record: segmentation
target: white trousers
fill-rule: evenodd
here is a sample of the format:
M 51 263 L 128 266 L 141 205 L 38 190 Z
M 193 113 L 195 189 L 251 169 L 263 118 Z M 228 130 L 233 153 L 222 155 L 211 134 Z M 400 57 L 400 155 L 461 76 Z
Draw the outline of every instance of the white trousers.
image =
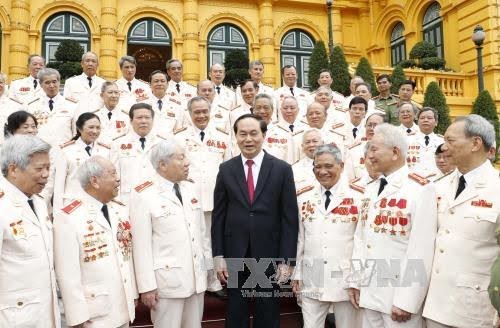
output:
M 204 297 L 204 293 L 197 294 L 194 294 L 187 298 L 160 298 L 156 305 L 156 310 L 151 310 L 151 318 L 155 328 L 201 328 L 201 322 L 203 313 Z
M 364 308 L 362 311 L 362 327 L 365 328 L 422 328 L 423 320 L 421 314 L 412 314 L 410 320 L 405 322 L 401 322 L 393 321 L 389 314 L 379 312 Z
M 302 311 L 304 323 L 304 328 L 312 328 L 323 327 L 325 323 L 326 317 L 329 312 L 330 306 L 333 305 L 333 312 L 335 315 L 335 324 L 336 328 L 360 328 L 361 324 L 360 311 L 358 311 L 353 307 L 349 301 L 337 302 L 333 302 L 319 301 L 319 300 L 302 296 Z
M 452 328 L 452 326 L 445 325 L 429 319 L 425 319 L 427 328 Z
M 208 270 L 207 273 L 207 290 L 212 292 L 222 290 L 222 286 L 217 278 L 217 276 L 215 270 Z M 211 225 L 212 221 L 211 217 L 212 211 L 204 211 L 205 224 L 206 228 L 206 232 L 211 245 Z

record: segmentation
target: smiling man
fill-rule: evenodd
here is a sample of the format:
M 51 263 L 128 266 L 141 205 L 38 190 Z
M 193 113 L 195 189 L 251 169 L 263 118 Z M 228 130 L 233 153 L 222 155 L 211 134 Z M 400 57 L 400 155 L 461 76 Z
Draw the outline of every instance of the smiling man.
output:
M 419 130 L 418 126 L 415 122 L 416 116 L 419 110 L 409 102 L 404 102 L 398 107 L 397 112 L 400 123 L 399 128 L 404 132 L 406 136 L 410 136 L 416 134 Z
M 36 97 L 41 89 L 40 81 L 38 79 L 38 72 L 45 67 L 45 59 L 39 55 L 35 54 L 29 56 L 28 61 L 28 65 L 29 75 L 28 77 L 12 81 L 9 91 L 9 97 L 18 102 L 24 104 Z

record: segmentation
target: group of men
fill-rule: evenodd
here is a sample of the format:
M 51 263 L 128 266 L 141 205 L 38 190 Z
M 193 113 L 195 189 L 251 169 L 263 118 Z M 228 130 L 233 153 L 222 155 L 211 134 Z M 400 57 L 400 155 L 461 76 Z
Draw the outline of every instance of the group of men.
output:
M 275 90 L 262 83 L 264 65 L 259 60 L 249 63 L 250 78 L 234 90 L 223 85 L 224 65 L 214 63 L 207 79 L 194 87 L 182 80 L 182 63 L 176 59 L 168 60 L 166 70 L 152 72 L 148 83 L 135 78 L 137 61 L 128 55 L 118 61 L 123 77 L 113 82 L 97 77 L 98 56 L 90 51 L 82 56 L 83 74 L 67 79 L 61 96 L 59 72 L 44 66 L 44 59 L 34 54 L 29 60 L 30 77 L 12 82 L 8 90 L 0 83 L 1 118 L 22 108 L 37 117 L 38 137 L 16 135 L 8 137 L 1 146 L 0 206 L 5 217 L 0 222 L 0 327 L 126 327 L 134 318 L 138 300 L 150 309 L 154 327 L 201 327 L 205 290 L 227 297 L 226 327 L 250 326 L 249 300 L 255 299 L 253 327 L 279 327 L 279 301 L 288 280 L 301 306 L 305 327 L 322 327 L 329 312 L 335 312 L 336 327 L 492 327 L 497 313 L 488 300 L 489 271 L 498 253 L 495 231 L 500 216 L 498 195 L 494 193 L 499 177 L 490 160 L 495 148 L 495 132 L 491 124 L 475 114 L 456 120 L 442 137 L 433 133 L 439 118 L 434 108 L 421 108 L 411 100 L 415 84 L 407 80 L 399 87 L 399 95 L 390 94 L 390 77 L 381 74 L 377 79 L 380 95 L 372 99 L 370 86 L 355 76 L 351 82 L 351 95 L 347 98 L 331 90 L 332 77 L 329 71 L 320 72 L 319 87 L 313 94 L 297 86 L 297 69 L 289 65 L 282 67 L 283 86 Z M 76 121 L 84 113 L 95 113 L 101 125 L 96 142 L 83 147 L 74 176 L 78 188 L 62 187 L 53 177 L 66 166 L 56 164 L 78 129 Z

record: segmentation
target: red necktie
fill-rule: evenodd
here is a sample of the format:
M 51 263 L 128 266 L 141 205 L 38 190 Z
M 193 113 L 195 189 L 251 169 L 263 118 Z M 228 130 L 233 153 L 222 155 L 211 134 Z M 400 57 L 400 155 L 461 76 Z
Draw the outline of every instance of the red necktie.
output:
M 254 183 L 252 170 L 252 166 L 254 162 L 253 160 L 247 160 L 246 163 L 247 167 L 248 166 L 247 185 L 250 203 L 253 203 L 254 197 Z

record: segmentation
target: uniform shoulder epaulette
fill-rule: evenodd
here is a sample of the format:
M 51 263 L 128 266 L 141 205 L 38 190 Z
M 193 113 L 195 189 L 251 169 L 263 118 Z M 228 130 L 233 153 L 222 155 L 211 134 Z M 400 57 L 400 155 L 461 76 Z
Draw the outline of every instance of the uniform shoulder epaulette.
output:
M 124 109 L 123 109 L 120 111 L 127 115 L 129 115 L 129 113 Z
M 328 130 L 332 133 L 336 134 L 344 138 L 345 140 L 345 135 L 339 132 L 332 129 Z
M 227 111 L 231 111 L 229 109 L 219 104 L 217 106 Z
M 229 135 L 229 133 L 224 129 L 220 127 L 216 127 L 216 130 L 227 135 Z
M 396 98 L 400 98 L 399 95 L 395 94 L 390 93 L 392 94 L 389 95 Z
M 181 105 L 181 101 L 178 100 L 174 98 L 169 98 L 169 101 L 178 104 L 176 105 Z
M 441 138 L 444 138 L 444 136 L 440 134 L 437 134 L 435 135 Z
M 354 148 L 362 144 L 362 142 L 360 141 L 358 141 L 356 142 L 347 148 L 350 149 Z
M 79 102 L 75 99 L 71 97 L 65 97 L 65 100 L 75 103 L 77 103 Z
M 242 106 L 240 105 L 242 104 L 240 104 L 236 106 L 231 109 L 230 111 L 232 111 Z
M 341 127 L 344 126 L 344 123 L 335 123 L 337 124 L 333 124 L 331 127 L 332 129 L 336 129 Z
M 304 193 L 313 189 L 314 189 L 314 186 L 313 185 L 309 185 L 309 186 L 304 187 L 296 191 L 296 196 L 298 196 Z
M 92 111 L 91 112 L 91 113 L 95 113 L 101 110 L 99 107 L 98 109 L 96 109 Z
M 151 181 L 147 181 L 139 185 L 134 188 L 136 192 L 140 193 L 141 192 L 147 188 L 153 185 L 153 182 Z
M 306 130 L 302 129 L 297 131 L 296 131 L 291 134 L 294 136 L 295 136 L 304 132 Z
M 147 85 L 150 85 L 149 82 L 145 81 L 141 79 L 136 79 L 139 81 Z
M 62 211 L 66 213 L 66 214 L 70 214 L 71 213 L 82 204 L 82 201 L 78 200 L 74 200 L 68 205 L 63 208 Z
M 337 107 L 339 106 L 335 107 L 335 110 L 340 111 L 344 113 L 348 112 L 347 111 L 347 109 L 343 109 L 342 107 Z
M 66 147 L 75 143 L 77 141 L 75 140 L 70 140 L 60 145 L 59 147 L 62 149 Z
M 358 178 L 354 178 L 354 179 L 350 181 L 350 183 L 354 183 L 358 182 L 361 178 L 362 177 L 356 177 Z
M 373 100 L 378 100 L 380 97 L 380 95 L 378 95 L 371 98 Z
M 421 185 L 425 185 L 429 183 L 430 181 L 427 179 L 415 173 L 411 173 L 407 175 L 409 178 L 415 181 Z
M 36 102 L 40 100 L 40 98 L 36 98 L 36 99 L 31 100 L 33 101 L 28 102 L 27 106 L 28 105 L 29 105 Z
M 449 172 L 433 181 L 434 183 L 439 181 L 448 176 L 455 171 L 453 170 Z
M 356 183 L 351 182 L 350 184 L 349 182 L 349 187 L 352 189 L 361 193 L 364 193 L 365 192 L 365 188 L 355 184 Z
M 436 173 L 432 173 L 424 177 L 427 179 L 430 179 L 428 178 L 432 177 L 436 175 Z
M 159 139 L 168 140 L 166 138 L 159 134 L 156 134 L 156 137 L 161 138 Z
M 184 127 L 180 128 L 174 131 L 173 134 L 175 135 L 188 129 L 186 128 L 188 127 Z
M 378 180 L 379 179 L 373 179 L 366 184 L 368 185 Z
M 286 132 L 289 133 L 287 132 L 291 132 L 289 130 L 278 124 L 276 125 L 279 129 L 280 128 Z
M 126 135 L 126 133 L 123 133 L 117 136 L 112 139 L 114 141 Z
M 97 144 L 105 148 L 110 149 L 111 149 L 111 146 L 110 146 L 99 141 L 97 141 Z
M 17 103 L 22 105 L 24 103 L 19 100 L 13 97 L 9 97 L 9 99 Z
M 309 124 L 306 119 L 301 119 L 300 122 L 305 124 L 309 126 Z
M 114 199 L 111 200 L 111 201 L 119 205 L 124 206 L 125 206 L 125 204 L 118 200 Z
M 192 183 L 195 183 L 193 179 L 191 178 L 187 178 L 185 181 Z

